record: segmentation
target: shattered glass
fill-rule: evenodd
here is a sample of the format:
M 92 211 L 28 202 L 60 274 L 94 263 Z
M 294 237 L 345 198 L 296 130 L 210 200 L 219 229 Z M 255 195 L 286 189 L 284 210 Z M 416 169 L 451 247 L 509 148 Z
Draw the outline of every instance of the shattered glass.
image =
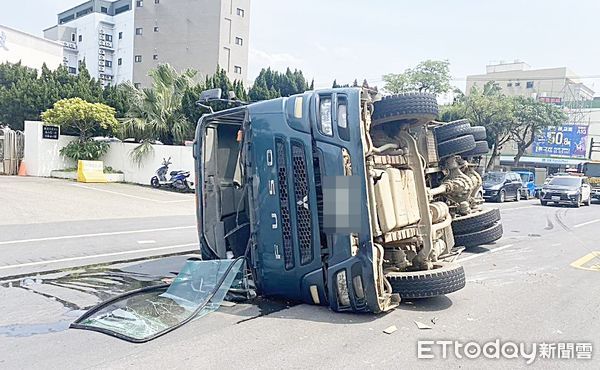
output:
M 155 338 L 193 319 L 201 317 L 218 309 L 228 291 L 233 288 L 243 287 L 243 281 L 244 257 L 233 260 L 188 260 L 181 271 L 170 285 L 146 288 L 136 292 L 132 292 L 116 298 L 93 308 L 75 322 L 72 327 L 103 332 L 129 341 L 142 342 Z

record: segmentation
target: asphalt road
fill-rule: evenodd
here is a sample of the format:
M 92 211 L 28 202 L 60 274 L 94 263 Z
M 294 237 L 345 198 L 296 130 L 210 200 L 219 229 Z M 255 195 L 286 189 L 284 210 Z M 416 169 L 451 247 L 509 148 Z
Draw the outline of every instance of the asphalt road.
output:
M 197 237 L 193 194 L 183 194 L 124 184 L 80 184 L 72 181 L 42 178 L 20 177 L 0 177 L 0 278 L 23 274 L 112 261 L 197 250 Z
M 509 369 L 527 367 L 525 359 L 459 359 L 451 353 L 444 360 L 438 347 L 434 352 L 436 359 L 417 359 L 417 340 L 453 340 L 483 344 L 495 340 L 525 343 L 529 349 L 532 343 L 593 343 L 593 360 L 557 359 L 558 346 L 554 350 L 554 360 L 537 358 L 531 368 L 599 368 L 600 296 L 600 271 L 594 271 L 594 265 L 600 264 L 600 258 L 584 257 L 600 249 L 597 230 L 600 226 L 600 205 L 579 208 L 543 207 L 533 200 L 500 204 L 506 234 L 497 243 L 467 251 L 459 258 L 467 273 L 467 287 L 447 296 L 402 303 L 399 308 L 387 314 L 377 316 L 333 313 L 326 308 L 301 304 L 290 306 L 272 301 L 223 307 L 218 311 L 146 344 L 135 345 L 98 333 L 66 328 L 71 321 L 99 298 L 91 299 L 80 292 L 66 292 L 64 288 L 89 270 L 41 275 L 39 282 L 15 280 L 0 289 L 0 368 L 60 368 L 71 369 L 94 368 L 348 368 L 420 368 L 443 367 L 480 368 L 485 367 Z M 171 257 L 167 259 L 109 267 L 140 272 L 159 280 L 181 265 L 186 257 Z M 44 290 L 45 282 L 57 279 L 72 279 L 51 290 Z M 393 324 L 398 330 L 389 335 L 382 332 Z M 420 330 L 414 321 L 430 325 L 431 329 Z M 571 266 L 578 260 L 580 267 Z

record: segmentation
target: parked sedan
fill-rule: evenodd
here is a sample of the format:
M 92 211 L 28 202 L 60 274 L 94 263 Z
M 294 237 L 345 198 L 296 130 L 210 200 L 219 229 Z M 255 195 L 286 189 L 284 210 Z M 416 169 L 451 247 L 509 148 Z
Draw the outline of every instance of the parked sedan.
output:
M 561 204 L 572 205 L 579 208 L 581 204 L 590 205 L 591 203 L 591 188 L 586 178 L 578 176 L 556 176 L 551 179 L 548 184 L 543 186 L 540 201 L 544 206 L 551 202 L 555 204 Z
M 520 176 L 515 172 L 487 172 L 483 178 L 483 188 L 484 192 L 483 196 L 486 201 L 504 202 L 504 201 L 509 199 L 518 201 L 520 197 L 521 189 L 523 185 Z

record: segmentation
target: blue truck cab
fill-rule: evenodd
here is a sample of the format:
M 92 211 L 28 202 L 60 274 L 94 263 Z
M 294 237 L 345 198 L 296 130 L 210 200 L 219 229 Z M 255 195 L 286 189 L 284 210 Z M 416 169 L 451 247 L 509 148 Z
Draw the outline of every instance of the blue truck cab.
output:
M 198 232 L 202 259 L 224 259 L 246 255 L 253 282 L 259 294 L 328 306 L 335 311 L 378 312 L 390 310 L 398 305 L 400 298 L 416 298 L 449 293 L 464 287 L 464 272 L 458 264 L 445 262 L 452 254 L 453 240 L 448 207 L 441 202 L 434 202 L 427 192 L 426 173 L 422 160 L 431 144 L 426 122 L 417 119 L 400 122 L 381 116 L 379 126 L 373 123 L 376 95 L 362 88 L 341 88 L 306 92 L 298 95 L 254 103 L 204 115 L 197 125 L 194 145 Z

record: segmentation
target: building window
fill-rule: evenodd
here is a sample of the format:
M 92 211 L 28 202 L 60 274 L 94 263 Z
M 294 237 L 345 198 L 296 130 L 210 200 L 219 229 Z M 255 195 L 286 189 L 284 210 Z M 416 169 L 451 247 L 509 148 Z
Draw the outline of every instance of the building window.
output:
M 526 86 L 526 88 L 530 89 L 534 87 L 534 82 L 532 81 L 527 81 Z
M 236 37 L 235 40 L 235 44 L 238 45 L 242 46 L 243 44 L 243 39 L 239 37 Z
M 159 32 L 159 27 L 157 26 L 156 25 L 153 29 L 154 32 Z
M 101 13 L 108 13 L 108 8 L 106 7 L 101 7 Z
M 158 60 L 158 54 L 154 54 L 153 56 L 153 60 Z
M 123 32 L 119 32 L 118 35 L 118 39 L 122 39 L 123 37 Z
M 82 35 L 79 35 L 78 37 L 78 41 L 81 42 L 82 42 Z
M 134 83 L 134 87 L 137 89 L 139 89 L 141 87 L 141 83 Z
M 76 35 L 77 34 L 73 33 L 71 35 L 71 41 L 74 42 L 76 41 Z
M 508 84 L 507 82 L 507 87 L 512 87 L 513 84 L 510 82 Z
M 136 6 L 139 7 L 143 7 L 143 0 L 137 0 L 136 2 Z
M 520 82 L 515 82 L 514 86 L 515 84 L 515 87 L 520 87 Z
M 105 62 L 105 66 L 108 67 L 112 67 L 112 61 L 106 60 Z
M 243 17 L 244 17 L 245 13 L 244 9 L 240 8 L 239 9 L 238 7 L 236 12 L 238 16 Z
M 122 58 L 118 58 L 118 64 L 119 66 L 122 65 Z
M 112 35 L 110 35 L 106 34 L 105 36 L 105 40 L 111 42 L 113 41 L 113 39 Z
M 140 55 L 136 55 L 134 60 L 135 60 L 136 63 L 138 63 L 142 61 L 142 56 Z
M 138 35 L 142 35 L 143 33 L 143 28 L 136 28 L 135 32 L 137 36 Z
M 129 5 L 126 5 L 115 9 L 115 15 L 122 13 L 126 11 L 130 10 Z
M 239 66 L 234 66 L 234 73 L 239 74 L 243 73 L 242 72 L 242 68 Z
M 155 5 L 156 4 L 159 4 L 160 2 L 160 0 L 154 0 Z
M 76 68 L 74 67 L 68 67 L 68 72 L 72 74 L 76 74 Z

